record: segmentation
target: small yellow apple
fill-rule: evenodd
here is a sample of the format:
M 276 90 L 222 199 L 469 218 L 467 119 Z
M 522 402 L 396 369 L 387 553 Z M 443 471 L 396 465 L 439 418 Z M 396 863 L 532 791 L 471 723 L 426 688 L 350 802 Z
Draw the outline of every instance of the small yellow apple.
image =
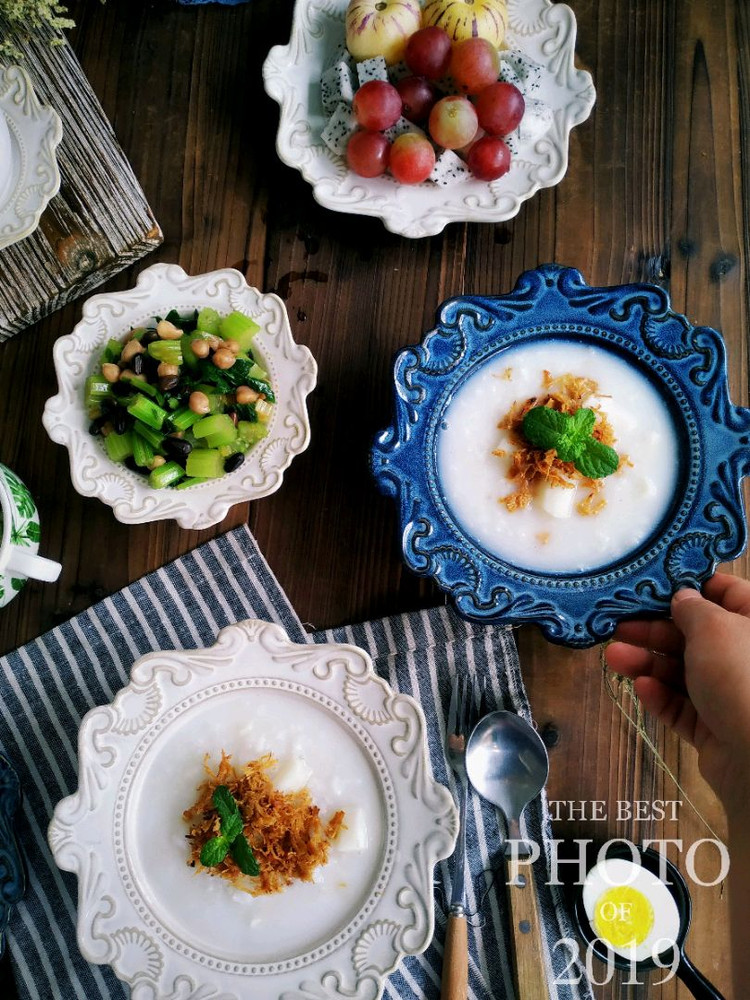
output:
M 505 35 L 507 16 L 507 7 L 506 0 L 426 0 L 423 12 L 423 26 L 437 26 L 445 30 L 453 42 L 481 36 L 498 48 L 502 47 Z
M 358 61 L 380 56 L 384 57 L 387 64 L 392 65 L 402 60 L 409 37 L 422 26 L 420 0 L 350 0 L 346 15 L 346 44 L 351 55 Z

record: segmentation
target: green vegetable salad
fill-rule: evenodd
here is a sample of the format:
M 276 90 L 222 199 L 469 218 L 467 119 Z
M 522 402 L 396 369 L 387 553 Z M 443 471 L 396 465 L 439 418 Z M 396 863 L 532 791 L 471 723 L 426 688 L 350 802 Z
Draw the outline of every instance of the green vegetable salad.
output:
M 155 318 L 153 324 L 132 330 L 123 342 L 111 339 L 105 348 L 98 371 L 87 379 L 85 392 L 91 435 L 102 435 L 108 457 L 145 476 L 152 488 L 184 488 L 231 473 L 241 466 L 248 451 L 266 435 L 276 399 L 267 373 L 253 354 L 253 339 L 260 328 L 251 318 L 237 311 L 221 318 L 214 309 L 202 309 L 185 316 L 173 310 L 164 318 Z

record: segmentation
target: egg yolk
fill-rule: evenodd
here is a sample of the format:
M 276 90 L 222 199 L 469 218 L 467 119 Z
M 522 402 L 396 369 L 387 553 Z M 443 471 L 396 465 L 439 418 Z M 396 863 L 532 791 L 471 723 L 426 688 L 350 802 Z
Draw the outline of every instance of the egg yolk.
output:
M 652 905 L 646 896 L 630 886 L 616 886 L 605 891 L 597 900 L 594 911 L 594 928 L 598 936 L 614 948 L 620 948 L 641 944 L 646 939 L 654 924 L 654 913 Z

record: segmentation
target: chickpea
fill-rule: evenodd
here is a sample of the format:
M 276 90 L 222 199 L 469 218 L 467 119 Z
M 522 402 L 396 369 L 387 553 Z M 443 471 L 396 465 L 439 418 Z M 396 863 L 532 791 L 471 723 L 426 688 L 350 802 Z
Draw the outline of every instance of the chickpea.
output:
M 191 343 L 191 348 L 196 357 L 201 358 L 207 358 L 210 352 L 210 346 L 207 340 L 203 339 L 194 339 Z
M 215 351 L 212 359 L 215 366 L 220 369 L 225 370 L 231 368 L 234 364 L 236 359 L 234 354 L 230 351 L 223 348 Z
M 215 351 L 219 349 L 224 345 L 224 341 L 219 337 L 215 335 L 208 335 L 206 339 L 211 349 Z
M 114 363 L 104 363 L 102 366 L 102 374 L 106 381 L 110 383 L 116 382 L 120 377 L 120 370 L 118 365 Z
M 143 353 L 143 348 L 139 341 L 135 340 L 132 340 L 125 344 L 121 354 L 120 361 L 121 364 L 127 364 L 138 354 Z
M 120 381 L 137 378 L 135 372 L 130 369 L 125 369 L 120 372 Z
M 197 391 L 192 392 L 189 398 L 188 404 L 191 411 L 197 414 L 207 414 L 210 410 L 210 402 L 207 395 L 205 393 L 195 390 Z
M 239 343 L 235 340 L 231 339 L 228 339 L 223 342 L 223 347 L 228 350 L 235 355 L 239 354 L 241 348 Z
M 148 463 L 148 469 L 152 470 L 161 466 L 165 464 L 166 460 L 163 456 L 159 455 L 154 455 L 153 459 Z
M 162 339 L 167 340 L 176 340 L 182 338 L 182 330 L 167 320 L 160 320 L 158 323 L 156 328 L 158 336 Z
M 260 394 L 252 388 L 243 385 L 238 387 L 236 390 L 236 402 L 243 405 L 256 402 L 260 398 Z
M 180 373 L 180 369 L 178 365 L 170 364 L 166 362 L 162 362 L 158 365 L 157 374 L 159 377 L 178 376 Z

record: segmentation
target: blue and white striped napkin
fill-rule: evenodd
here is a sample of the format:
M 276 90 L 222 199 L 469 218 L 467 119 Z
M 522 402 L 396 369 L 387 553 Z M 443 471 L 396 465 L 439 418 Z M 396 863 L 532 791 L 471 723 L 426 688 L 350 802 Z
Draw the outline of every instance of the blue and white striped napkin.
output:
M 417 698 L 426 714 L 431 766 L 437 780 L 454 787 L 443 754 L 445 719 L 452 676 L 459 671 L 490 678 L 489 695 L 500 706 L 530 715 L 511 632 L 466 622 L 445 607 L 307 635 L 260 553 L 250 532 L 244 527 L 209 542 L 0 660 L 0 750 L 14 762 L 23 786 L 24 802 L 19 828 L 28 866 L 28 893 L 11 915 L 7 938 L 21 1000 L 123 1000 L 129 992 L 108 967 L 89 965 L 78 953 L 75 937 L 77 887 L 75 877 L 56 868 L 46 843 L 46 830 L 56 802 L 77 788 L 77 731 L 83 715 L 93 706 L 110 702 L 119 688 L 127 683 L 132 661 L 152 650 L 211 646 L 221 627 L 252 616 L 280 624 L 293 641 L 343 641 L 357 644 L 372 656 L 377 671 L 394 687 Z M 470 937 L 470 1000 L 505 1000 L 512 995 L 502 885 L 486 890 L 487 874 L 502 856 L 502 838 L 495 811 L 472 796 L 468 828 L 471 874 L 468 903 L 476 915 Z M 560 939 L 575 937 L 557 890 L 546 885 L 546 864 L 541 860 L 536 871 L 546 944 L 544 957 L 553 1000 L 588 1000 L 592 995 L 579 965 L 568 968 L 570 949 L 554 947 Z M 424 955 L 406 958 L 385 985 L 387 1000 L 423 1000 L 439 996 L 448 866 L 443 864 L 436 880 L 436 936 Z M 541 843 L 552 836 L 545 801 L 541 800 L 527 810 L 528 836 Z M 579 977 L 579 985 L 553 984 L 555 978 L 561 982 Z

